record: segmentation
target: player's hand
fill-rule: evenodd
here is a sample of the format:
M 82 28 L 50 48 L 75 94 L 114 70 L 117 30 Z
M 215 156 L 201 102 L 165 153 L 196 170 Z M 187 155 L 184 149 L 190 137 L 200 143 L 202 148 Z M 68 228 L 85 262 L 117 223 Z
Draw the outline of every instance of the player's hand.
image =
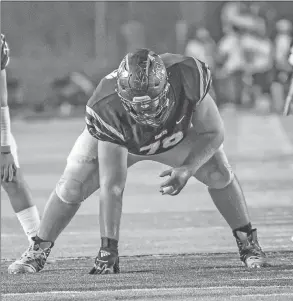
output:
M 16 173 L 17 169 L 13 155 L 10 153 L 6 154 L 1 154 L 1 178 L 3 182 L 11 182 L 13 179 Z
M 94 267 L 90 270 L 89 274 L 115 274 L 120 273 L 119 259 L 118 252 L 118 251 L 107 249 L 103 249 L 101 248 L 99 252 L 97 258 L 96 256 Z
M 192 173 L 190 169 L 186 166 L 180 166 L 182 167 L 174 168 L 165 171 L 160 174 L 160 177 L 171 176 L 165 182 L 161 184 L 160 188 L 160 192 L 164 195 L 164 194 L 175 195 L 179 194 L 180 192 L 184 187 L 189 179 L 192 175 Z

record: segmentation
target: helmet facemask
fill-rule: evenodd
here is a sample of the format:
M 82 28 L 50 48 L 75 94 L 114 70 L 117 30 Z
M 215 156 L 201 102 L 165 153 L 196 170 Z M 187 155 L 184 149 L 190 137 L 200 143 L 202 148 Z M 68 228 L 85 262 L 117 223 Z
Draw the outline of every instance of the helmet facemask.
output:
M 143 49 L 134 54 L 128 54 L 121 63 L 118 70 L 117 91 L 124 107 L 133 119 L 140 124 L 149 125 L 154 127 L 158 127 L 164 123 L 170 114 L 173 104 L 168 97 L 168 93 L 170 88 L 167 77 L 167 73 L 163 62 L 159 56 L 148 50 Z

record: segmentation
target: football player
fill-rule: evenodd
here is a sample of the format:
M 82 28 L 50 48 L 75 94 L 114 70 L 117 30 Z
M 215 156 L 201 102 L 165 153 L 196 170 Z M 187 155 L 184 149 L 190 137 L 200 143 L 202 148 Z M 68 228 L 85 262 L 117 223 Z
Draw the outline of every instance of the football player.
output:
M 40 222 L 39 214 L 36 206 L 33 204 L 31 194 L 27 184 L 24 179 L 20 169 L 17 153 L 17 147 L 13 136 L 11 132 L 10 115 L 8 103 L 8 99 L 6 75 L 6 71 L 5 69 L 9 61 L 9 49 L 4 35 L 1 33 L 1 111 L 1 185 L 6 192 L 10 200 L 11 204 L 22 227 L 30 242 L 32 237 L 36 235 Z
M 160 56 L 148 49 L 141 49 L 133 53 L 127 54 L 116 71 L 102 79 L 86 107 L 86 119 L 87 127 L 77 140 L 67 160 L 67 165 L 63 174 L 48 202 L 41 222 L 40 229 L 31 246 L 22 256 L 20 260 L 9 267 L 9 273 L 33 273 L 42 270 L 56 239 L 75 214 L 83 201 L 100 187 L 100 224 L 101 246 L 90 274 L 119 273 L 118 245 L 122 207 L 122 199 L 127 173 L 127 168 L 140 161 L 151 160 L 171 166 L 159 176 L 169 178 L 160 185 L 161 194 L 177 195 L 184 187 L 190 178 L 194 177 L 206 185 L 209 193 L 216 206 L 231 228 L 239 249 L 241 262 L 249 268 L 261 267 L 267 265 L 267 259 L 258 242 L 256 229 L 252 227 L 245 199 L 240 185 L 229 164 L 223 148 L 224 134 L 224 125 L 214 101 L 209 94 L 211 75 L 208 67 L 202 61 L 180 55 L 167 53 Z

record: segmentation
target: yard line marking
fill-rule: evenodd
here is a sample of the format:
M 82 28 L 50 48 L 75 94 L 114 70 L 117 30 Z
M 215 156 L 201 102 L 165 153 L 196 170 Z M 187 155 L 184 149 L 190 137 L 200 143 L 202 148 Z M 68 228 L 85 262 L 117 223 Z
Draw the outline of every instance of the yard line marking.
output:
M 250 294 L 236 295 L 232 295 L 227 298 L 237 298 L 238 300 L 239 296 L 244 297 L 264 297 L 269 296 L 267 297 L 276 296 L 293 296 L 293 293 L 271 293 L 267 294 Z
M 122 294 L 133 293 L 131 294 L 138 293 L 147 293 L 145 292 L 152 293 L 175 293 L 180 291 L 182 293 L 192 293 L 201 290 L 201 291 L 208 290 L 213 290 L 228 289 L 226 288 L 233 289 L 248 289 L 263 288 L 267 289 L 278 288 L 283 288 L 287 289 L 292 288 L 293 290 L 293 286 L 274 285 L 270 286 L 233 286 L 225 285 L 227 286 L 209 287 L 199 287 L 191 288 L 187 287 L 167 288 L 154 288 L 132 289 L 122 289 L 114 290 L 108 291 L 110 290 L 89 291 L 83 290 L 85 291 L 57 291 L 39 292 L 17 293 L 2 293 L 2 296 L 20 296 L 24 295 L 28 296 L 33 295 L 38 296 L 64 294 L 87 294 L 91 295 L 100 294 L 105 294 L 112 295 L 117 293 Z M 277 295 L 284 294 L 293 295 L 293 293 L 273 293 Z

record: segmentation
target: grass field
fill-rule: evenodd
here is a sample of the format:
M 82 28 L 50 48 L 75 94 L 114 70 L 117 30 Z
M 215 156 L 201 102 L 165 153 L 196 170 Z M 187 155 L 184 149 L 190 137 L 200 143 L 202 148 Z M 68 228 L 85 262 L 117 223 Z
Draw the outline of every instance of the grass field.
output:
M 147 300 L 277 300 L 293 300 L 293 244 L 290 239 L 293 233 L 293 118 L 281 119 L 275 116 L 257 116 L 225 111 L 223 115 L 227 130 L 225 148 L 233 168 L 243 185 L 253 224 L 257 228 L 260 242 L 270 259 L 272 267 L 250 271 L 242 267 L 238 257 L 236 243 L 227 224 L 215 208 L 204 186 L 192 179 L 178 197 L 161 196 L 158 191 L 160 182 L 159 173 L 166 167 L 155 163 L 140 163 L 130 169 L 125 193 L 120 242 L 121 275 L 92 276 L 88 274 L 99 247 L 98 192 L 86 200 L 70 224 L 57 240 L 50 256 L 51 261 L 41 273 L 32 275 L 7 275 L 7 266 L 27 248 L 27 242 L 4 192 L 2 196 L 2 235 L 1 254 L 2 300 Z M 13 129 L 19 148 L 20 162 L 37 204 L 41 212 L 65 165 L 66 156 L 84 125 L 82 118 L 64 121 L 14 122 Z

